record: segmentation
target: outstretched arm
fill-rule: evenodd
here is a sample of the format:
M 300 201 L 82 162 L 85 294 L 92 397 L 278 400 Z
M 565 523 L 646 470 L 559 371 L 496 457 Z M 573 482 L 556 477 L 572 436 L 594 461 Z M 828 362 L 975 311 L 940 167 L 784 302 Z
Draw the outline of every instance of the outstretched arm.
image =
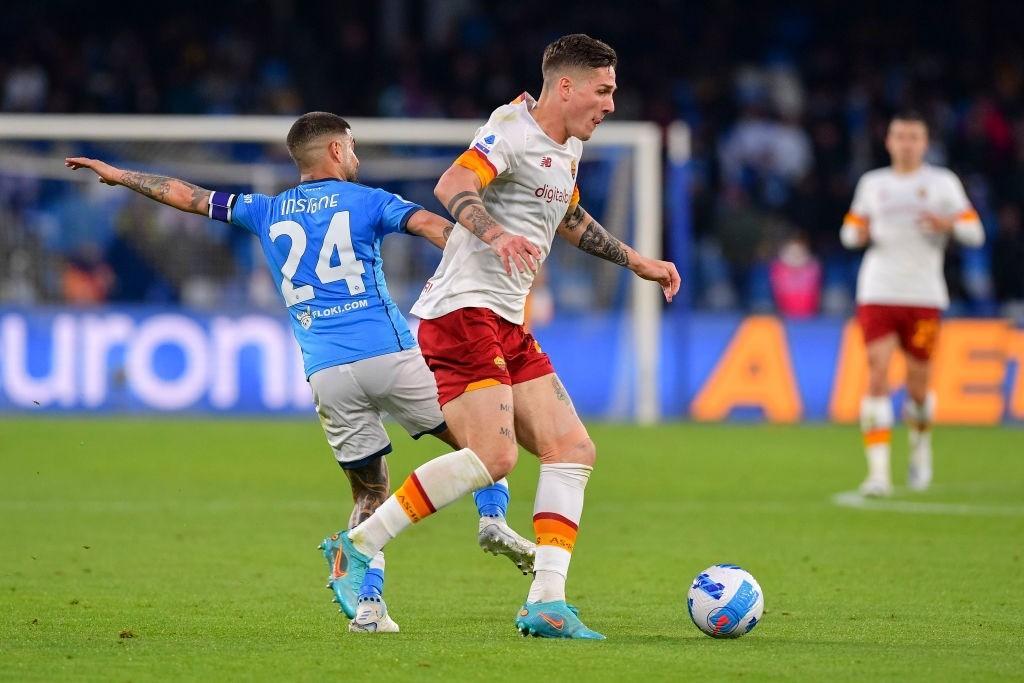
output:
M 457 222 L 490 246 L 493 252 L 500 257 L 507 273 L 511 275 L 511 264 L 514 260 L 519 271 L 536 270 L 541 251 L 524 237 L 508 233 L 487 211 L 480 196 L 481 182 L 473 171 L 454 163 L 440 178 L 433 193 Z
M 454 228 L 453 224 L 446 219 L 422 208 L 411 216 L 406 224 L 406 232 L 423 237 L 436 247 L 443 250 L 448 239 Z
M 87 167 L 99 176 L 99 181 L 112 186 L 121 185 L 169 206 L 184 211 L 204 215 L 209 215 L 209 200 L 211 191 L 181 180 L 164 176 L 120 169 L 99 160 L 81 157 L 65 158 L 65 166 L 74 170 Z
M 681 280 L 674 263 L 648 258 L 640 254 L 614 237 L 577 203 L 571 207 L 556 230 L 561 237 L 583 251 L 621 266 L 627 267 L 641 278 L 661 284 L 666 301 L 671 301 L 680 288 Z

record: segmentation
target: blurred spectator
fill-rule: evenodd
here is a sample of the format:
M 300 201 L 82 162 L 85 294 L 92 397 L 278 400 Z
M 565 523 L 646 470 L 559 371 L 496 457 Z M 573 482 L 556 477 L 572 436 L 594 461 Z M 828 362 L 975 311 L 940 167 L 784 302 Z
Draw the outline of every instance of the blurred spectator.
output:
M 27 305 L 35 303 L 38 297 L 38 291 L 31 275 L 32 261 L 27 251 L 23 249 L 16 249 L 10 253 L 7 266 L 8 271 L 7 276 L 0 284 L 0 301 L 21 305 Z
M 1000 209 L 998 216 L 998 233 L 992 246 L 993 262 L 992 266 L 995 290 L 997 299 L 1012 307 L 1015 317 L 1024 312 L 1024 231 L 1021 210 L 1018 206 L 1007 204 Z
M 656 12 L 634 11 L 613 0 L 590 0 L 584 12 L 554 12 L 541 0 L 500 3 L 493 0 L 383 0 L 377 3 L 328 3 L 309 13 L 302 4 L 285 0 L 240 13 L 233 5 L 183 0 L 159 24 L 119 3 L 85 4 L 64 0 L 11 0 L 0 28 L 0 109 L 11 112 L 48 112 L 292 114 L 311 109 L 330 109 L 347 116 L 462 117 L 478 119 L 522 90 L 539 91 L 539 57 L 544 45 L 559 34 L 582 30 L 609 41 L 619 52 L 617 118 L 638 117 L 666 124 L 679 118 L 691 126 L 694 252 L 710 259 L 680 266 L 697 274 L 694 300 L 715 307 L 758 309 L 771 303 L 769 264 L 784 234 L 799 231 L 821 271 L 827 313 L 849 313 L 858 256 L 838 247 L 837 233 L 857 176 L 887 162 L 882 139 L 891 112 L 909 106 L 923 110 L 932 123 L 931 162 L 947 165 L 963 177 L 992 237 L 998 213 L 1000 247 L 971 252 L 950 250 L 948 273 L 955 311 L 985 314 L 1016 292 L 1006 256 L 1021 240 L 1013 218 L 1024 208 L 1024 52 L 1018 34 L 1024 22 L 1024 3 L 1002 3 L 992 12 L 972 0 L 951 0 L 938 12 L 921 12 L 918 3 L 897 1 L 879 5 L 830 2 L 781 6 L 776 3 L 656 3 Z M 111 228 L 73 211 L 60 214 L 62 231 L 78 221 L 93 235 Z M 171 263 L 187 261 L 197 247 L 162 242 Z M 74 249 L 48 234 L 37 237 L 50 248 Z M 161 292 L 182 288 L 166 268 Z M 206 300 L 203 287 L 192 286 L 188 298 Z M 43 224 L 24 211 L 17 219 Z
M 64 302 L 75 305 L 93 305 L 105 302 L 114 283 L 114 274 L 110 267 L 102 260 L 99 248 L 94 245 L 84 245 L 66 261 L 62 276 L 62 285 Z
M 806 318 L 816 315 L 819 309 L 821 297 L 822 274 L 821 265 L 811 252 L 805 239 L 801 237 L 793 237 L 786 241 L 780 249 L 777 257 L 772 262 L 770 268 L 770 282 L 777 310 L 784 316 L 794 318 Z

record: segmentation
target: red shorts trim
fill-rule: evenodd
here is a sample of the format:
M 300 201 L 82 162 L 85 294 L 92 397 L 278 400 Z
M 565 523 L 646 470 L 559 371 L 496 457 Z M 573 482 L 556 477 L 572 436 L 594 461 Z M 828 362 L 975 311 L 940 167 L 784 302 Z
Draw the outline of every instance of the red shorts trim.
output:
M 937 308 L 896 305 L 863 304 L 857 306 L 857 319 L 864 335 L 865 343 L 870 343 L 885 336 L 895 333 L 898 337 L 901 348 L 910 355 L 920 360 L 929 360 L 933 354 L 938 338 L 941 311 Z
M 435 319 L 421 321 L 418 332 L 418 340 L 422 354 L 437 383 L 440 406 L 469 391 L 502 384 L 511 386 L 553 373 L 554 369 L 549 359 L 532 335 L 526 332 L 523 326 L 511 323 L 486 308 L 462 308 Z

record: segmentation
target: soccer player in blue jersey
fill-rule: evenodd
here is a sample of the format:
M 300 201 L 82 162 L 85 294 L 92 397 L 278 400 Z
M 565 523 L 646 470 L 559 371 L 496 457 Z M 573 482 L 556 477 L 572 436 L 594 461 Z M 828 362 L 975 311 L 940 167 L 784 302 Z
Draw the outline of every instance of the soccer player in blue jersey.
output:
M 465 441 L 447 427 L 438 404 L 436 384 L 399 309 L 391 299 L 383 273 L 380 246 L 385 234 L 403 232 L 421 236 L 442 249 L 454 227 L 449 221 L 387 191 L 354 183 L 359 164 L 349 123 L 337 115 L 313 111 L 298 118 L 287 135 L 287 147 L 300 172 L 300 184 L 275 196 L 211 191 L 175 178 L 116 168 L 97 159 L 74 157 L 64 160 L 69 169 L 89 168 L 107 185 L 122 185 L 173 208 L 230 223 L 252 232 L 259 240 L 273 280 L 279 285 L 302 356 L 320 420 L 335 457 L 348 476 L 355 504 L 348 529 L 362 522 L 390 495 L 389 474 L 384 456 L 393 449 L 380 418 L 386 411 L 415 438 L 430 433 L 456 449 Z M 475 493 L 480 518 L 478 541 L 485 550 L 510 557 L 525 574 L 533 570 L 534 545 L 517 534 L 503 521 L 509 498 L 507 482 L 503 478 Z M 379 598 L 383 589 L 383 554 L 374 558 L 358 596 L 341 581 L 347 570 L 344 553 L 339 552 L 338 533 L 326 538 L 321 546 L 330 570 L 329 585 L 354 630 L 363 630 L 356 616 L 358 601 Z M 372 622 L 373 630 L 399 630 L 390 617 Z

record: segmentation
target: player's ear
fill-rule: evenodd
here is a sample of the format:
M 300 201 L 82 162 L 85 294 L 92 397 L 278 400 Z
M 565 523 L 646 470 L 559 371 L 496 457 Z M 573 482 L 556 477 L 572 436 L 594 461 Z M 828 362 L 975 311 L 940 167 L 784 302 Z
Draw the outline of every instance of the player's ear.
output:
M 558 90 L 561 95 L 563 100 L 567 100 L 570 98 L 574 85 L 572 79 L 568 76 L 563 75 L 559 78 L 558 85 Z

